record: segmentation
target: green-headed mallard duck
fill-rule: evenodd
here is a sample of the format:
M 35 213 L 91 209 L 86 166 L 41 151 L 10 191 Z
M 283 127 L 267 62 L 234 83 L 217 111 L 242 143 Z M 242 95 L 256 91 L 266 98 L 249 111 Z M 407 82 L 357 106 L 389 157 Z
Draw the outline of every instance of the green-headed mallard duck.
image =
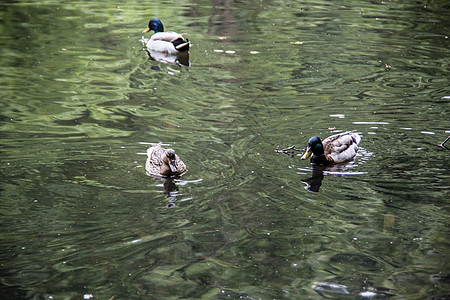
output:
M 154 18 L 149 21 L 148 26 L 143 32 L 146 33 L 152 30 L 155 32 L 151 37 L 146 44 L 147 48 L 151 50 L 162 52 L 169 54 L 173 54 L 181 52 L 186 52 L 189 50 L 190 42 L 181 35 L 174 32 L 164 32 L 164 28 L 162 23 L 158 18 Z
M 186 172 L 186 166 L 173 149 L 165 149 L 161 147 L 162 142 L 150 148 L 147 151 L 146 171 L 151 175 L 156 175 L 169 177 L 170 176 L 175 176 L 180 175 Z
M 329 137 L 321 141 L 319 137 L 315 136 L 309 139 L 307 148 L 301 159 L 308 159 L 312 153 L 311 163 L 314 163 L 318 165 L 327 165 L 345 162 L 351 160 L 356 156 L 359 142 L 361 141 L 361 136 L 353 131 L 341 133 Z

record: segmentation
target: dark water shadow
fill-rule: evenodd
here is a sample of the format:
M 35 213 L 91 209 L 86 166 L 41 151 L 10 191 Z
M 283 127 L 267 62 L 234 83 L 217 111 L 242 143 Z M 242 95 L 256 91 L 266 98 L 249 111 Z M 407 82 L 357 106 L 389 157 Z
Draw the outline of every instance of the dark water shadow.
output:
M 308 178 L 300 180 L 306 184 L 305 189 L 311 192 L 319 192 L 319 190 L 326 175 L 327 176 L 336 177 L 340 177 L 352 175 L 360 175 L 367 174 L 367 172 L 348 171 L 356 166 L 352 162 L 348 164 L 333 165 L 329 166 L 311 165 L 311 169 L 299 169 L 305 171 L 312 171 L 312 176 Z
M 305 183 L 305 189 L 311 192 L 319 192 L 319 190 L 325 177 L 325 176 L 332 177 L 341 177 L 353 175 L 364 175 L 368 172 L 363 172 L 355 171 L 354 169 L 361 165 L 365 163 L 375 154 L 367 150 L 363 147 L 359 147 L 357 155 L 355 160 L 340 164 L 332 165 L 328 166 L 324 166 L 313 164 L 312 163 L 310 168 L 297 168 L 303 173 L 298 174 L 305 174 L 304 172 L 312 172 L 311 177 L 301 180 L 301 182 Z
M 194 198 L 190 197 L 183 198 L 183 194 L 179 192 L 179 186 L 184 186 L 191 183 L 198 183 L 202 181 L 202 179 L 194 180 L 182 180 L 182 177 L 185 173 L 180 176 L 174 177 L 164 177 L 151 174 L 146 171 L 146 174 L 156 180 L 161 182 L 161 184 L 157 184 L 158 187 L 162 187 L 162 193 L 167 201 L 166 208 L 171 208 L 175 207 L 177 202 L 182 202 L 191 200 Z

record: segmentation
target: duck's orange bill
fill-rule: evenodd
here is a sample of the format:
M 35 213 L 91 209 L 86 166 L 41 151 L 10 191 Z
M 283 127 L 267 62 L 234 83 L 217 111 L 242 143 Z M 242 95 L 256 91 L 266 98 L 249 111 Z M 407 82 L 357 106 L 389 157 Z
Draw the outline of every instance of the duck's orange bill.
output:
M 144 33 L 146 33 L 150 31 L 150 28 L 147 27 L 143 32 Z

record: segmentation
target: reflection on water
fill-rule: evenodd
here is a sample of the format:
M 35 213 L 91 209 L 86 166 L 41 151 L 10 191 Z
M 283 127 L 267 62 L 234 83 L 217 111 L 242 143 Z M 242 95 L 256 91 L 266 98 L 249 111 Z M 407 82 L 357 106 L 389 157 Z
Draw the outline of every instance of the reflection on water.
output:
M 194 199 L 191 197 L 183 197 L 183 194 L 179 193 L 179 186 L 184 186 L 188 184 L 196 184 L 200 183 L 203 179 L 195 180 L 190 180 L 188 181 L 179 179 L 179 178 L 157 176 L 147 173 L 147 175 L 151 177 L 157 181 L 162 181 L 162 184 L 158 184 L 155 186 L 162 188 L 162 193 L 168 202 L 166 206 L 168 208 L 172 208 L 176 206 L 176 202 L 190 201 Z
M 450 140 L 450 136 L 448 136 L 441 144 L 440 142 L 440 146 L 446 149 L 450 150 L 445 144 Z
M 184 66 L 190 66 L 189 56 L 189 52 L 182 52 L 174 54 L 166 53 L 153 50 L 149 49 L 145 46 L 149 39 L 142 37 L 140 41 L 142 42 L 143 46 L 143 50 L 146 54 L 150 60 L 153 60 L 157 62 L 173 65 Z
M 312 165 L 311 168 L 313 170 L 306 170 L 307 171 L 312 171 L 311 177 L 306 179 L 302 179 L 302 182 L 306 183 L 305 189 L 312 192 L 318 192 L 323 180 L 325 176 L 340 177 L 352 175 L 362 175 L 367 174 L 367 172 L 349 171 L 349 169 L 353 169 L 355 167 L 352 162 L 351 163 L 345 164 L 336 165 L 328 166 Z M 300 171 L 305 171 L 306 169 L 299 168 Z
M 362 298 L 437 299 L 447 297 L 449 286 L 448 242 L 449 150 L 439 146 L 449 136 L 448 71 L 450 52 L 447 28 L 449 9 L 445 2 L 353 1 L 344 2 L 266 1 L 182 1 L 175 4 L 164 1 L 115 3 L 103 1 L 57 1 L 1 2 L 0 119 L 0 198 L 2 235 L 0 265 L 2 298 L 9 299 L 176 299 L 215 299 L 232 298 L 273 299 L 357 299 Z M 275 145 L 306 145 L 309 138 L 354 129 L 365 135 L 356 162 L 329 168 L 312 166 L 296 156 L 275 155 Z M 154 16 L 160 17 L 166 26 L 178 32 L 188 32 L 193 45 L 187 58 L 161 56 L 141 50 L 141 25 Z M 146 176 L 142 142 L 163 140 L 179 150 L 189 170 L 181 179 L 160 180 Z
M 314 282 L 312 286 L 313 290 L 321 292 L 338 294 L 343 294 L 348 295 L 349 293 L 346 286 L 334 283 L 320 282 Z M 319 293 L 319 295 L 324 296 L 322 293 Z
M 163 188 L 162 194 L 163 193 L 165 197 L 166 198 L 167 198 L 169 203 L 168 203 L 166 207 L 171 208 L 175 206 L 176 205 L 175 203 L 178 199 L 179 194 L 177 185 L 174 183 L 174 179 L 169 177 L 170 178 L 152 175 L 147 173 L 148 175 L 152 177 L 156 180 L 160 180 L 163 181 L 163 185 L 157 185 Z

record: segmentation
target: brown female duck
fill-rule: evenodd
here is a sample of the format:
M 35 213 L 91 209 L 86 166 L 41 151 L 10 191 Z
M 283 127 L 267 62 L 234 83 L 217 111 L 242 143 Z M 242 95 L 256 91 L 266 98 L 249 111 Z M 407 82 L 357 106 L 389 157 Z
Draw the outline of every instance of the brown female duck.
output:
M 149 148 L 147 152 L 146 170 L 148 174 L 153 175 L 157 175 L 167 177 L 180 175 L 186 172 L 186 166 L 173 149 L 165 149 L 161 147 L 162 143 L 161 143 Z

